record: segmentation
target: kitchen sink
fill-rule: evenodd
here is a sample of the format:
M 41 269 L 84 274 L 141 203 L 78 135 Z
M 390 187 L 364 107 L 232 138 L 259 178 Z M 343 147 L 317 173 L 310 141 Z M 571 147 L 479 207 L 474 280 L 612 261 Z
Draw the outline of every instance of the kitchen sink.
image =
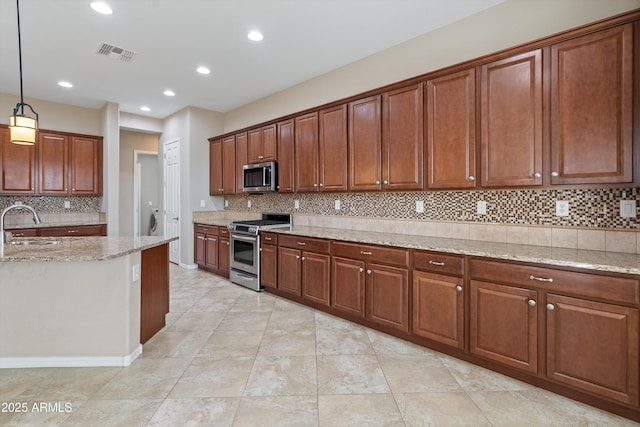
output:
M 15 240 L 17 241 L 12 241 L 8 242 L 8 244 L 13 245 L 21 245 L 19 246 L 25 245 L 23 246 L 31 245 L 40 246 L 49 245 L 53 245 L 58 243 L 58 241 L 50 240 L 19 240 L 21 241 Z

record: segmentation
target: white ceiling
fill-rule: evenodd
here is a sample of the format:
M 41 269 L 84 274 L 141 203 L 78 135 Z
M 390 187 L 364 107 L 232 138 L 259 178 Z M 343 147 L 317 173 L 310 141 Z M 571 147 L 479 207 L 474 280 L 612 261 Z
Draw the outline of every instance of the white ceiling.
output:
M 496 5 L 505 0 L 105 0 L 115 12 L 109 16 L 97 14 L 89 6 L 90 0 L 20 0 L 22 39 L 24 96 L 91 108 L 101 108 L 107 100 L 119 104 L 121 111 L 163 118 L 189 105 L 221 112 L 228 111 Z M 16 0 L 0 0 L 0 93 L 19 95 L 19 80 Z M 133 51 L 137 56 L 129 63 L 95 54 L 101 41 Z M 266 36 L 262 42 L 249 41 L 246 34 L 252 29 L 260 30 Z M 199 64 L 211 68 L 211 74 L 204 76 L 194 72 Z M 65 89 L 56 85 L 61 79 L 73 83 L 73 88 Z M 177 96 L 168 99 L 162 92 L 167 89 L 173 90 Z M 139 111 L 142 104 L 151 107 L 150 113 Z

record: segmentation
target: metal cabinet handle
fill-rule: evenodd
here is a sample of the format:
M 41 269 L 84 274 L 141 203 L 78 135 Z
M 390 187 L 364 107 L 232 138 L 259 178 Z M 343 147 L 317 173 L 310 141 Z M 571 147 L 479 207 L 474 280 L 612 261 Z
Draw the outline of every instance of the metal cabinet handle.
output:
M 271 237 L 266 237 L 265 235 L 264 240 L 269 241 L 273 240 L 272 239 Z
M 359 270 L 360 273 L 364 272 L 364 268 L 360 267 Z
M 427 262 L 431 265 L 438 266 L 445 266 L 445 262 L 429 260 L 429 262 Z
M 458 285 L 457 285 L 455 289 L 456 289 L 457 292 L 462 292 L 463 288 L 462 286 Z
M 547 310 L 552 311 L 556 308 L 555 307 L 553 304 L 547 304 L 546 306 Z
M 375 182 L 376 185 L 379 185 L 380 183 L 379 179 L 378 181 L 377 179 Z
M 372 270 L 368 269 L 367 272 L 367 274 L 371 275 L 372 274 Z
M 318 184 L 316 183 L 314 183 L 314 187 L 318 187 Z
M 552 177 L 558 177 L 559 175 L 560 174 L 556 171 L 552 171 L 551 174 Z
M 229 243 L 228 241 L 224 243 L 228 246 L 230 246 L 230 242 Z M 262 250 L 262 248 L 259 249 Z
M 389 181 L 387 180 L 383 180 L 383 184 L 385 185 L 389 184 Z
M 262 160 L 263 158 L 264 160 L 264 156 L 260 155 L 259 154 L 258 159 Z
M 320 183 L 319 186 L 322 187 L 325 185 L 322 183 Z
M 302 261 L 305 261 L 306 258 L 303 256 L 301 258 Z
M 217 238 L 208 238 L 205 240 L 216 241 L 217 241 Z
M 296 259 L 300 259 L 300 256 L 298 255 L 296 255 Z
M 531 281 L 532 280 L 543 282 L 550 282 L 550 283 L 554 281 L 553 278 L 549 278 L 537 277 L 533 275 L 532 275 L 529 277 Z
M 536 178 L 540 178 L 541 177 L 541 173 L 537 172 L 534 174 L 535 179 Z
M 475 181 L 475 177 L 474 176 L 470 176 L 466 179 L 471 182 Z
M 303 242 L 298 241 L 297 244 L 301 246 L 306 246 L 306 244 L 307 243 Z
M 70 234 L 74 233 L 78 233 L 78 230 L 67 230 L 67 233 L 71 233 Z
M 197 236 L 197 239 L 204 240 L 206 240 L 204 236 Z
M 359 252 L 363 255 L 372 255 L 372 252 L 370 251 L 361 251 Z
M 534 307 L 536 306 L 536 301 L 532 299 L 529 299 L 527 302 L 529 306 Z

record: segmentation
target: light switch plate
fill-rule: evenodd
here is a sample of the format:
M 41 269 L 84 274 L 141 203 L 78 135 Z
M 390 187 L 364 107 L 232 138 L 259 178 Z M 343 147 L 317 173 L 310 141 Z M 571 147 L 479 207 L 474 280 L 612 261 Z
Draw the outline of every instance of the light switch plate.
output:
M 480 200 L 481 201 L 477 201 L 477 214 L 482 215 L 486 215 L 487 211 L 487 205 L 486 201 Z
M 299 209 L 300 208 L 300 204 L 299 200 L 294 200 L 294 207 L 295 209 Z
M 64 202 L 64 208 L 66 209 L 70 209 L 70 201 L 66 200 Z
M 416 212 L 419 213 L 424 213 L 424 201 L 418 200 L 420 201 L 416 201 Z
M 620 203 L 620 215 L 621 217 L 632 218 L 636 218 L 637 206 L 636 200 L 621 200 Z
M 200 207 L 206 207 L 206 201 L 204 200 L 200 200 Z
M 568 216 L 569 214 L 569 201 L 560 200 L 556 202 L 556 216 Z
M 334 205 L 335 210 L 340 210 L 341 208 L 341 201 L 339 200 L 335 200 Z

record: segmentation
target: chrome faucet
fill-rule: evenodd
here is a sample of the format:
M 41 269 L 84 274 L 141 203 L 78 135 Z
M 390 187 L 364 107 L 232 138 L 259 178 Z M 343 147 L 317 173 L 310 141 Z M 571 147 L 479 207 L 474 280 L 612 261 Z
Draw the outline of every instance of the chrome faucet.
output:
M 4 245 L 6 243 L 6 239 L 4 227 L 4 223 L 5 215 L 10 211 L 16 209 L 25 209 L 30 211 L 33 215 L 33 221 L 37 224 L 41 223 L 40 219 L 34 208 L 27 205 L 16 204 L 8 207 L 3 210 L 0 214 L 0 245 Z

